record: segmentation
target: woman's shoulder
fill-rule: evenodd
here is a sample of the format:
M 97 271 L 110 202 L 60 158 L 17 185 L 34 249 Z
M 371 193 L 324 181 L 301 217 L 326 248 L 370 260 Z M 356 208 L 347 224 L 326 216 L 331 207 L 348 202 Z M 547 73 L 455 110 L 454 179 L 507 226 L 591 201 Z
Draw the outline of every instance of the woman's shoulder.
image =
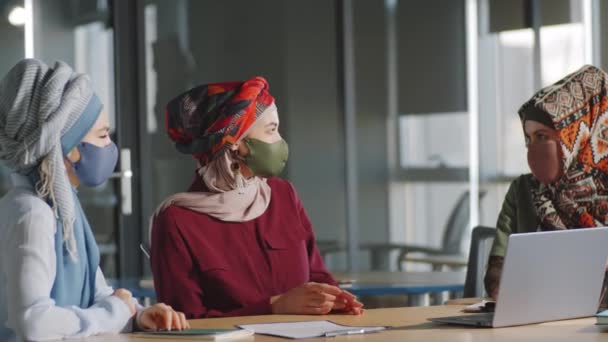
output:
M 292 202 L 299 203 L 300 200 L 294 185 L 287 180 L 280 178 L 275 177 L 273 178 L 269 178 L 267 181 L 272 191 L 272 197 L 276 196 L 284 198 L 289 198 Z
M 175 234 L 175 230 L 178 229 L 180 221 L 182 218 L 181 211 L 184 209 L 174 205 L 169 205 L 169 206 L 160 210 L 152 216 L 151 221 L 149 225 L 149 237 L 150 241 L 160 238 L 160 239 L 164 239 L 171 235 Z
M 191 220 L 193 215 L 200 219 L 205 219 L 208 215 L 201 213 L 196 213 L 189 209 L 185 208 L 175 205 L 171 204 L 159 211 L 154 217 L 153 221 L 155 224 L 158 223 L 174 225 L 182 221 Z
M 282 189 L 286 189 L 290 190 L 293 189 L 293 184 L 290 182 L 284 179 L 276 177 L 271 177 L 273 178 L 268 178 L 267 181 L 268 185 L 272 188 Z
M 518 177 L 512 181 L 505 197 L 505 201 L 515 207 L 524 212 L 528 212 L 532 213 L 534 212 L 533 208 L 532 197 L 533 188 L 536 181 L 532 175 L 533 174 L 523 174 Z
M 5 237 L 11 236 L 16 239 L 21 239 L 27 236 L 35 236 L 39 238 L 50 237 L 54 236 L 56 229 L 56 220 L 54 212 L 48 204 L 34 193 L 17 188 L 12 188 L 0 201 L 0 217 L 2 217 L 2 222 L 0 222 L 0 227 Z
M 294 185 L 289 181 L 281 178 L 275 177 L 267 179 L 268 184 L 274 192 L 281 191 L 279 192 L 284 192 L 297 197 L 297 192 Z
M 40 219 L 54 220 L 55 218 L 53 211 L 47 202 L 42 199 L 33 192 L 18 188 L 12 188 L 0 201 L 0 212 L 9 213 L 11 214 L 7 216 L 3 215 L 4 218 L 13 218 L 19 220 L 26 216 L 34 216 Z
M 523 174 L 516 178 L 512 181 L 510 187 L 510 191 L 521 192 L 529 193 L 529 191 L 532 187 L 532 184 L 534 181 L 533 175 L 530 173 L 526 174 Z
M 163 236 L 175 234 L 179 231 L 179 234 L 188 234 L 193 231 L 199 232 L 207 229 L 211 229 L 223 223 L 205 213 L 195 211 L 191 209 L 185 208 L 177 205 L 171 204 L 160 210 L 154 215 L 150 226 L 154 234 L 159 234 Z

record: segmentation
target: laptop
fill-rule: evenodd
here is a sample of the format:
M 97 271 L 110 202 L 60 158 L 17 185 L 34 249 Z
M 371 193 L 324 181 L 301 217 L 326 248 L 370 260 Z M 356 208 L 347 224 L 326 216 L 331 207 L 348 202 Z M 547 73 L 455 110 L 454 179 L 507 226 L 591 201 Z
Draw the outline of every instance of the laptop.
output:
M 436 322 L 487 327 L 503 327 L 593 316 L 597 312 L 608 258 L 608 227 L 514 234 L 510 235 L 500 281 L 499 296 L 493 313 L 488 313 L 447 317 L 431 318 L 430 321 Z

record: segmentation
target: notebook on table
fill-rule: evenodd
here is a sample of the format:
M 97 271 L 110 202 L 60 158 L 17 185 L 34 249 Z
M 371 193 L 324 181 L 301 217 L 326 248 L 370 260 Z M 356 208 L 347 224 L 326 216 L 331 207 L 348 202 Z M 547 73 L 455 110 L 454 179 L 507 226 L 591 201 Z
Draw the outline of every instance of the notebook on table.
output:
M 213 340 L 218 341 L 229 340 L 251 336 L 255 333 L 253 331 L 242 329 L 186 329 L 188 330 L 160 331 L 154 331 L 138 332 L 134 333 L 136 337 L 167 339 L 205 340 Z

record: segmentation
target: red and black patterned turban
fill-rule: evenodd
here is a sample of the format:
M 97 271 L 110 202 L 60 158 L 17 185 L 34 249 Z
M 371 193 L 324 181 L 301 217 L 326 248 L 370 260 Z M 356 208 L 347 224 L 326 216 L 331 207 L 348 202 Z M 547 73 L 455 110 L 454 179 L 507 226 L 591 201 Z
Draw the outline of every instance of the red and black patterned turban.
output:
M 169 136 L 175 143 L 177 150 L 185 154 L 191 154 L 200 161 L 201 165 L 205 165 L 239 140 L 259 117 L 264 110 L 275 101 L 268 91 L 268 83 L 263 77 L 256 77 L 244 82 L 229 82 L 200 85 L 178 96 L 169 102 L 166 108 L 166 125 Z

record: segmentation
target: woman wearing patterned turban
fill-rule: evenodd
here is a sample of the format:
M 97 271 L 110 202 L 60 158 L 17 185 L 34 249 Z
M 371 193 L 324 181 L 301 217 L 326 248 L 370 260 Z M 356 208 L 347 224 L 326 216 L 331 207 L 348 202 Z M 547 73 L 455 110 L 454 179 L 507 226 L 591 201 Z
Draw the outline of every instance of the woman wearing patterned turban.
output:
M 127 332 L 134 328 L 155 329 L 180 329 L 189 327 L 183 315 L 162 304 L 146 308 L 139 306 L 129 291 L 122 289 L 114 290 L 108 286 L 99 265 L 99 252 L 93 233 L 80 204 L 75 188 L 80 184 L 93 187 L 105 182 L 113 171 L 117 161 L 117 148 L 109 136 L 109 120 L 87 76 L 75 73 L 66 63 L 57 62 L 52 69 L 38 60 L 28 59 L 16 64 L 0 82 L 0 159 L 13 173 L 11 177 L 13 187 L 0 201 L 0 341 L 46 340 L 83 337 L 103 333 Z
M 586 66 L 555 84 L 541 90 L 522 106 L 519 112 L 523 127 L 528 151 L 528 161 L 532 174 L 522 175 L 511 184 L 498 219 L 497 232 L 490 255 L 485 281 L 486 291 L 496 299 L 508 235 L 515 233 L 608 226 L 608 74 L 594 66 Z
M 277 313 L 292 314 L 325 314 L 331 311 L 360 314 L 363 306 L 349 293 L 340 289 L 325 267 L 316 246 L 311 223 L 293 186 L 287 181 L 277 178 L 286 164 L 288 155 L 287 145 L 279 133 L 279 118 L 276 106 L 265 79 L 257 77 L 247 81 L 202 85 L 177 97 L 167 105 L 166 122 L 169 135 L 180 152 L 194 156 L 198 163 L 194 180 L 188 192 L 174 195 L 165 200 L 153 216 L 151 231 L 151 262 L 158 299 L 185 313 L 190 318 L 254 315 Z

